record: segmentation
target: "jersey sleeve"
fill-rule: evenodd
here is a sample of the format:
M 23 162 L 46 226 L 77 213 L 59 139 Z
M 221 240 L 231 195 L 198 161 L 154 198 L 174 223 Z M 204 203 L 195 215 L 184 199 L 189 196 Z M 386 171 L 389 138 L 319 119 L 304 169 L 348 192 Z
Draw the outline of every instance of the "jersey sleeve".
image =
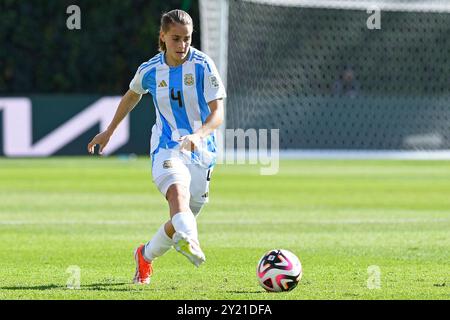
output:
M 206 65 L 204 75 L 204 96 L 207 103 L 211 101 L 216 100 L 222 98 L 226 98 L 226 90 L 216 67 L 214 63 L 211 59 L 206 59 Z
M 148 93 L 148 88 L 144 88 L 143 79 L 145 72 L 143 72 L 142 67 L 144 65 L 141 65 L 138 69 L 134 77 L 131 81 L 129 85 L 130 90 L 131 90 L 137 93 L 138 94 L 144 94 Z

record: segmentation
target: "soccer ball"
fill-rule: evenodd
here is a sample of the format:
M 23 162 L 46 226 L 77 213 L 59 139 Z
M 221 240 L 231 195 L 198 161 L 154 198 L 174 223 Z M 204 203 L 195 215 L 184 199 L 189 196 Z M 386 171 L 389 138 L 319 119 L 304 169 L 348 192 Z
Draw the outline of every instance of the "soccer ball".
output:
M 266 290 L 272 292 L 276 292 L 289 291 L 295 288 L 299 282 L 302 276 L 302 267 L 299 259 L 290 251 L 282 249 L 274 249 L 263 255 L 258 264 L 257 269 L 257 277 L 260 285 Z

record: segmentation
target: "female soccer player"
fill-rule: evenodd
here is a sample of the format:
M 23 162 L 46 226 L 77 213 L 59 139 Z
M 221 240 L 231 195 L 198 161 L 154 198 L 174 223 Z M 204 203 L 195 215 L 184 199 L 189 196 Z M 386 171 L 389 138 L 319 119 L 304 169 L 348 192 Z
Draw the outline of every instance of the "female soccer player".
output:
M 151 144 L 152 176 L 155 184 L 168 201 L 170 218 L 166 223 L 162 225 L 150 241 L 141 245 L 135 250 L 136 270 L 134 282 L 140 284 L 148 284 L 153 271 L 152 262 L 174 246 L 176 250 L 185 256 L 197 267 L 205 261 L 205 256 L 199 244 L 196 219 L 203 205 L 208 202 L 209 179 L 215 162 L 216 145 L 215 140 L 215 130 L 223 121 L 224 113 L 223 100 L 226 96 L 225 89 L 214 63 L 207 55 L 191 46 L 193 23 L 189 14 L 181 10 L 174 10 L 162 15 L 159 39 L 160 53 L 140 66 L 130 84 L 130 88 L 123 97 L 107 130 L 95 136 L 88 145 L 88 152 L 93 154 L 95 146 L 99 144 L 101 154 L 119 123 L 136 105 L 140 100 L 142 95 L 150 92 L 156 109 L 156 124 L 152 127 Z

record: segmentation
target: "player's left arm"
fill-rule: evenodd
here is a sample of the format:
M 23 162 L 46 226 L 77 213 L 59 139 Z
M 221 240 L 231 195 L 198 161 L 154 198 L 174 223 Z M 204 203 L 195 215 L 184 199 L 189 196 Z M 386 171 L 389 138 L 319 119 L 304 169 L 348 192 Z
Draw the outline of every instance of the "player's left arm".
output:
M 208 103 L 211 112 L 203 124 L 202 127 L 192 134 L 179 138 L 183 141 L 181 147 L 187 150 L 193 151 L 195 145 L 200 145 L 200 140 L 208 136 L 223 123 L 224 117 L 224 106 L 223 99 L 219 99 L 213 100 Z
M 223 123 L 224 117 L 224 106 L 223 99 L 219 99 L 211 101 L 208 105 L 211 111 L 210 115 L 206 118 L 205 122 L 200 129 L 199 129 L 194 133 L 197 134 L 202 138 L 206 138 L 208 136 Z

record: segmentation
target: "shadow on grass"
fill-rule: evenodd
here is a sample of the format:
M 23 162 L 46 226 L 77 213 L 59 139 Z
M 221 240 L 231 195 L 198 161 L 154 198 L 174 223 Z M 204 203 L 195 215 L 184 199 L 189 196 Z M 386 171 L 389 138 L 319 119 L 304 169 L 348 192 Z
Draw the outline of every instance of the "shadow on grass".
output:
M 97 283 L 85 285 L 80 285 L 80 289 L 71 289 L 66 286 L 62 285 L 51 284 L 47 285 L 23 286 L 24 285 L 18 286 L 12 286 L 0 287 L 0 290 L 34 290 L 38 291 L 51 290 L 74 290 L 74 291 L 78 290 L 101 291 L 126 291 L 141 290 L 142 286 L 137 286 L 130 282 L 124 282 L 116 283 L 107 282 L 103 283 Z M 117 288 L 121 286 L 128 286 L 124 288 Z
M 229 293 L 240 294 L 263 294 L 267 292 L 261 291 L 257 291 L 251 290 L 253 291 L 245 290 L 228 290 L 225 292 Z

